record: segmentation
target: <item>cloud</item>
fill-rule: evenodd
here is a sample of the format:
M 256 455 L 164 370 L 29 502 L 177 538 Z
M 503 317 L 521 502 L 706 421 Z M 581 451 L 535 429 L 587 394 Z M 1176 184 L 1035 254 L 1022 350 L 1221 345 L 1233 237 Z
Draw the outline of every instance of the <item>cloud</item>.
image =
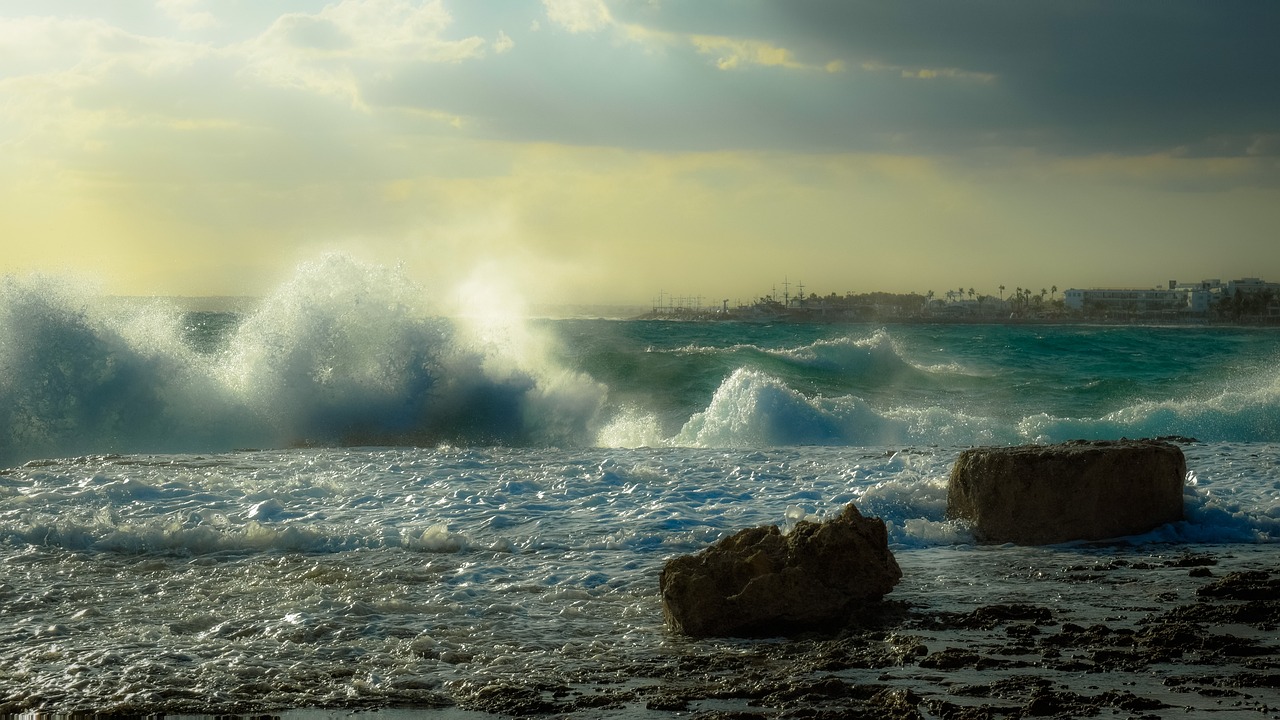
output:
M 212 13 L 200 9 L 203 0 L 156 0 L 157 7 L 170 18 L 178 23 L 179 27 L 184 30 L 201 30 L 218 27 L 222 24 Z
M 804 64 L 798 62 L 792 52 L 767 42 L 752 40 L 743 40 L 718 36 L 694 35 L 689 37 L 689 41 L 700 53 L 718 55 L 717 66 L 721 69 L 733 69 L 745 65 L 757 65 L 767 67 L 780 67 L 794 69 L 805 68 Z
M 48 17 L 26 16 L 14 18 L 0 17 L 0 80 L 25 77 L 48 77 L 60 74 L 88 76 L 114 65 L 156 65 L 180 61 L 185 43 L 129 33 L 101 19 L 88 17 Z
M 448 137 L 661 151 L 859 152 L 977 157 L 994 152 L 1027 151 L 1047 156 L 1275 157 L 1280 128 L 1280 82 L 1269 68 L 1280 66 L 1280 50 L 1262 29 L 1280 23 L 1280 5 L 1244 0 L 1229 11 L 1194 0 L 1170 0 L 1158 8 L 1142 2 L 1119 5 L 986 0 L 964 5 L 917 0 L 888 4 L 839 0 L 661 3 L 644 0 L 548 0 L 539 6 L 436 0 L 343 0 L 273 17 L 256 5 L 235 12 L 196 0 L 157 0 L 149 22 L 132 22 L 92 3 L 76 16 L 0 18 L 0 123 L 29 132 L 135 126 L 293 132 L 297 122 L 320 146 L 345 123 L 380 123 L 402 134 L 449 132 Z M 219 32 L 192 43 L 172 31 L 172 21 L 196 16 L 208 7 L 219 8 Z M 535 27 L 516 41 L 502 29 Z
M 837 90 L 812 81 L 810 101 L 819 108 L 850 112 L 851 123 L 860 121 L 862 103 L 874 103 L 881 122 L 860 125 L 862 132 L 832 127 L 814 138 L 819 146 L 852 149 L 872 147 L 903 152 L 961 152 L 974 147 L 1026 148 L 1056 154 L 1120 153 L 1149 154 L 1228 135 L 1240 140 L 1218 145 L 1227 153 L 1248 145 L 1243 139 L 1276 133 L 1280 120 L 1280 77 L 1270 69 L 1280 66 L 1280 46 L 1271 30 L 1280 25 L 1280 5 L 1268 0 L 1246 0 L 1228 5 L 1197 0 L 1115 3 L 997 0 L 960 3 L 914 0 L 883 3 L 854 0 L 810 0 L 803 3 L 720 0 L 656 5 L 638 0 L 610 4 L 616 23 L 641 25 L 652 35 L 749 38 L 791 51 L 793 60 L 806 65 L 832 64 L 885 76 L 849 83 Z M 742 67 L 745 54 L 725 56 L 727 66 Z
M 173 79 L 197 75 L 217 55 L 207 46 L 159 37 L 132 34 L 101 19 L 84 17 L 54 18 L 0 18 L 0 46 L 13 50 L 18 57 L 13 63 L 0 61 L 9 76 L 0 78 L 0 135 L 4 135 L 27 163 L 33 180 L 96 153 L 103 149 L 101 130 L 112 127 L 203 126 L 226 123 L 226 117 L 218 115 L 187 82 L 174 83 Z M 9 37 L 21 38 L 20 43 L 4 42 Z M 208 94 L 208 84 L 199 89 Z
M 499 54 L 507 52 L 516 46 L 513 39 L 500 29 L 497 36 L 492 46 L 495 53 Z
M 454 20 L 441 0 L 417 4 L 403 0 L 344 0 L 312 14 L 292 13 L 281 16 L 262 34 L 246 44 L 248 60 L 245 71 L 269 83 L 349 99 L 353 106 L 368 109 L 362 98 L 362 89 L 371 74 L 394 72 L 397 67 L 413 63 L 457 63 L 483 56 L 488 43 L 479 36 L 447 37 Z M 497 52 L 509 50 L 513 43 L 503 34 L 499 34 Z
M 608 6 L 601 0 L 542 0 L 547 18 L 550 22 L 567 30 L 571 33 L 582 33 L 595 32 L 613 25 L 614 21 Z
M 927 80 L 946 79 L 952 79 L 988 83 L 996 81 L 997 77 L 993 74 L 967 71 L 956 68 L 919 68 L 917 69 L 901 69 L 900 73 L 903 78 Z
M 283 54 L 290 53 L 296 58 L 313 58 L 440 62 L 456 62 L 479 56 L 486 43 L 476 35 L 457 39 L 445 37 L 453 19 L 440 0 L 417 5 L 403 0 L 344 0 L 313 14 L 292 13 L 281 16 L 254 43 L 260 47 L 271 48 Z

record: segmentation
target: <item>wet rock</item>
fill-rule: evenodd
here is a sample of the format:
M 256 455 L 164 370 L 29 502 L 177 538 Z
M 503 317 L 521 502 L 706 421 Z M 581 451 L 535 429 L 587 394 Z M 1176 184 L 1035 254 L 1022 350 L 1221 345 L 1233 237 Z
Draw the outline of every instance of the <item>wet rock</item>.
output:
M 1042 634 L 1038 627 L 1030 623 L 1017 623 L 1006 628 L 1006 635 L 1012 638 L 1023 639 L 1028 639 Z
M 1138 696 L 1131 692 L 1110 690 L 1100 695 L 1098 700 L 1101 704 L 1115 708 L 1132 712 L 1143 711 L 1168 708 L 1172 706 L 1157 699 Z
M 1188 552 L 1178 558 L 1171 560 L 1165 562 L 1165 565 L 1171 567 L 1207 567 L 1217 565 L 1218 560 L 1211 555 L 1203 554 L 1195 554 Z
M 828 677 L 815 681 L 790 683 L 763 697 L 754 704 L 769 707 L 788 707 L 798 705 L 811 704 L 833 699 L 850 697 L 855 694 L 852 686 L 835 677 Z
M 539 689 L 495 683 L 480 688 L 459 703 L 462 708 L 498 714 L 521 716 L 549 714 L 559 709 L 557 704 L 547 700 Z
M 978 653 L 961 648 L 949 647 L 931 654 L 919 661 L 919 666 L 923 668 L 941 670 L 952 670 L 964 667 L 977 667 L 982 659 Z
M 932 699 L 927 704 L 930 710 L 942 720 L 993 720 L 997 718 L 1020 717 L 1021 708 L 1010 706 L 967 706 L 936 699 Z
M 1023 708 L 1023 715 L 1034 717 L 1055 716 L 1080 716 L 1082 710 L 1085 705 L 1081 696 L 1077 694 L 1064 691 L 1057 691 L 1045 689 L 1039 691 L 1028 700 Z
M 1280 596 L 1280 578 L 1271 578 L 1268 573 L 1262 571 L 1233 572 L 1224 577 L 1197 590 L 1197 596 L 1202 597 L 1247 601 L 1258 600 L 1273 600 Z
M 970 449 L 961 454 L 952 469 L 948 489 L 947 516 L 971 521 L 975 537 L 983 542 L 1033 544 L 1048 544 L 1079 540 L 1098 540 L 1143 533 L 1183 518 L 1183 488 L 1186 472 L 1185 458 L 1177 445 L 1149 440 L 1079 441 L 1049 446 L 1026 446 Z
M 1165 614 L 1163 622 L 1242 624 L 1269 631 L 1280 627 L 1280 599 L 1250 600 L 1238 603 L 1239 598 L 1253 597 L 1278 581 L 1273 579 L 1259 580 L 1254 573 L 1243 574 L 1235 573 L 1199 589 L 1197 603 L 1176 607 Z M 1238 579 L 1238 575 L 1246 575 L 1254 579 Z
M 987 684 L 977 685 L 961 685 L 952 687 L 949 692 L 954 695 L 965 696 L 992 697 L 1005 699 L 1012 698 L 1018 698 L 1031 693 L 1044 691 L 1051 688 L 1052 682 L 1046 678 L 1031 676 L 1014 676 Z
M 861 610 L 873 609 L 901 578 L 901 570 L 888 548 L 886 527 L 880 519 L 863 517 L 851 503 L 839 516 L 821 523 L 801 522 L 786 536 L 775 526 L 747 529 L 722 540 L 698 554 L 673 558 L 663 569 L 659 581 L 665 618 L 672 629 L 693 636 L 739 636 L 788 634 L 797 630 L 843 623 Z
M 1036 625 L 1044 625 L 1052 622 L 1052 610 L 1043 607 L 1018 603 L 983 606 L 967 613 L 936 612 L 918 615 L 918 627 L 937 630 L 950 629 L 978 629 L 989 630 L 1012 621 L 1026 621 Z
M 919 720 L 923 717 L 918 708 L 922 702 L 922 698 L 910 690 L 898 688 L 882 690 L 870 698 L 867 703 L 870 716 L 881 720 Z
M 655 710 L 673 712 L 683 711 L 687 709 L 689 701 L 688 697 L 682 695 L 670 693 L 664 693 L 653 696 L 646 704 L 646 708 L 650 710 Z

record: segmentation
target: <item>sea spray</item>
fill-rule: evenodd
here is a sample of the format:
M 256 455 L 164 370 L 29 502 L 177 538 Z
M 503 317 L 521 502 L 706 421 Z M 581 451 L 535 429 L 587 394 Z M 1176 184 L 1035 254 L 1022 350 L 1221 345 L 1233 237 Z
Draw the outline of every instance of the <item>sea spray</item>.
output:
M 182 452 L 304 445 L 471 444 L 581 444 L 593 441 L 606 390 L 582 373 L 557 366 L 547 354 L 528 352 L 530 345 L 478 341 L 468 326 L 425 312 L 423 292 L 395 269 L 362 264 L 337 254 L 300 266 L 293 278 L 264 299 L 231 328 L 222 346 L 200 353 L 183 340 L 182 316 L 175 308 L 110 302 L 49 278 L 5 278 L 0 303 L 0 465 L 36 458 L 99 452 Z
M 443 331 L 418 316 L 407 303 L 413 299 L 410 285 L 396 273 L 361 265 L 341 256 L 330 256 L 319 263 L 304 265 L 291 281 L 263 300 L 239 327 L 218 369 L 227 389 L 265 427 L 271 427 L 276 436 L 265 438 L 268 446 L 349 441 L 407 433 L 421 425 L 428 395 L 436 384 Z
M 1280 441 L 1280 375 L 1273 367 L 1280 345 L 1274 332 L 1226 328 L 1099 328 L 1083 326 L 892 326 L 524 320 L 510 292 L 472 278 L 444 315 L 437 300 L 398 271 L 333 255 L 303 265 L 273 293 L 234 314 L 184 313 L 162 302 L 106 302 L 76 282 L 47 277 L 5 278 L 0 296 L 0 466 L 35 458 L 111 452 L 210 452 L 249 447 L 455 444 L 462 446 L 504 445 L 741 447 L 1011 444 L 1076 439 L 1177 435 L 1207 440 Z
M 642 418 L 653 418 L 665 431 L 661 443 L 697 447 L 749 447 L 762 445 L 997 444 L 1173 435 L 1212 440 L 1238 438 L 1259 441 L 1280 440 L 1280 375 L 1271 364 L 1276 339 L 1262 331 L 1204 329 L 957 326 L 874 328 L 859 340 L 848 326 L 752 327 L 723 330 L 716 323 L 703 326 L 707 337 L 695 347 L 674 338 L 666 349 L 639 323 L 647 343 L 636 378 L 667 378 L 672 357 L 685 357 L 688 376 L 680 378 L 679 395 L 665 396 L 666 383 L 652 384 L 653 398 L 619 411 L 600 442 L 632 446 Z M 611 396 L 630 397 L 632 379 L 614 374 L 610 383 Z M 1131 379 L 1116 354 L 1137 358 Z M 723 335 L 727 342 L 720 348 L 707 341 Z M 670 428 L 677 407 L 686 413 Z M 765 337 L 779 344 L 770 349 Z M 742 343 L 743 336 L 761 339 Z
M 675 439 L 675 443 L 706 447 L 747 447 L 825 444 L 860 444 L 851 441 L 865 424 L 859 422 L 859 404 L 847 403 L 840 407 L 830 406 L 820 400 L 808 398 L 778 380 L 758 371 L 741 369 L 727 379 L 712 399 L 706 410 L 693 416 Z M 898 438 L 888 438 L 887 442 L 895 442 Z
M 518 699 L 547 686 L 586 699 L 573 716 L 598 716 L 603 693 L 623 692 L 637 713 L 670 674 L 673 659 L 746 658 L 794 688 L 814 678 L 794 663 L 777 664 L 774 642 L 691 644 L 665 631 L 655 578 L 671 555 L 692 553 L 742 528 L 831 516 L 848 503 L 885 521 L 894 555 L 912 572 L 894 596 L 922 617 L 965 616 L 996 601 L 1050 607 L 1056 620 L 1088 626 L 1143 604 L 1191 601 L 1187 564 L 1223 576 L 1237 568 L 1273 567 L 1280 526 L 1277 334 L 1234 328 L 774 325 L 585 321 L 517 321 L 510 312 L 448 320 L 394 270 L 329 258 L 306 266 L 275 294 L 234 314 L 184 314 L 161 303 L 106 304 L 63 280 L 9 279 L 0 298 L 1 411 L 4 463 L 46 457 L 0 471 L 0 585 L 1 697 L 10 712 L 222 713 L 278 712 L 285 708 L 415 708 L 467 702 L 492 689 Z M 1154 432 L 1198 436 L 1182 442 L 1189 469 L 1183 521 L 1110 543 L 1035 549 L 974 545 L 967 526 L 945 518 L 946 476 L 967 445 Z M 873 684 L 884 669 L 847 669 Z M 405 442 L 413 447 L 350 447 L 358 442 Z M 793 655 L 807 669 L 814 653 Z
M 1038 556 L 1018 548 L 974 546 L 966 526 L 945 518 L 945 477 L 961 447 L 612 448 L 472 447 L 290 449 L 206 455 L 105 456 L 39 461 L 0 473 L 0 560 L 6 569 L 0 603 L 9 622 L 0 632 L 9 662 L 0 671 L 0 688 L 12 710 L 68 713 L 88 709 L 155 713 L 270 712 L 289 707 L 415 707 L 431 702 L 434 692 L 493 684 L 523 687 L 533 678 L 611 687 L 647 668 L 670 668 L 672 653 L 701 651 L 664 631 L 655 578 L 671 555 L 692 553 L 742 528 L 831 516 L 848 503 L 885 521 L 893 551 L 912 579 L 894 597 L 915 607 L 961 615 L 994 602 L 1030 602 L 1066 608 L 1110 597 L 1116 585 L 1078 580 L 1080 568 L 1104 567 L 1120 557 L 1155 567 L 1188 555 L 1239 557 L 1249 548 L 1214 549 L 1185 543 L 1273 543 L 1280 539 L 1280 505 L 1273 475 L 1276 444 L 1194 443 L 1185 446 L 1190 468 L 1187 520 L 1102 547 L 1058 547 Z M 1186 591 L 1187 569 L 1169 567 L 1123 602 Z M 1066 579 L 1086 600 L 1068 594 L 1022 601 L 1027 573 Z M 736 655 L 747 647 L 716 645 Z
M 64 278 L 7 276 L 0 280 L 0 464 L 36 457 L 131 449 L 177 450 L 188 438 L 183 433 L 203 434 L 205 416 L 186 412 L 207 392 L 207 371 L 181 341 L 177 311 L 158 303 L 131 308 L 98 302 L 98 296 Z

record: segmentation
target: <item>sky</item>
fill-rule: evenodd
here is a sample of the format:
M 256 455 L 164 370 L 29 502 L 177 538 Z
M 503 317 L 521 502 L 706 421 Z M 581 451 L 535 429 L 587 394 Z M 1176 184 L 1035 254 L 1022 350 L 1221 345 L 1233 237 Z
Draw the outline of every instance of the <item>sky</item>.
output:
M 963 287 L 994 295 L 999 288 L 1152 287 L 1174 280 L 1280 276 L 1280 4 L 1269 0 L 903 0 L 868 2 L 857 0 L 340 0 L 7 0 L 0 8 L 0 274 L 51 273 L 97 278 L 110 293 L 136 295 L 259 295 L 270 291 L 302 264 L 334 252 L 401 270 L 432 293 L 474 281 L 500 286 L 536 302 L 647 305 L 660 294 L 742 302 L 802 282 L 806 292 L 937 292 Z

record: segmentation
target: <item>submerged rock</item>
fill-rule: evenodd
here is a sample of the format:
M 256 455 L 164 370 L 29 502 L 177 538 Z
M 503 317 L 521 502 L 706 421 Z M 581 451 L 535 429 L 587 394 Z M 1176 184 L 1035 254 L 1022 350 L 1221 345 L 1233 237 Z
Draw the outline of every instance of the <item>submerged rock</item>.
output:
M 1169 443 L 1151 440 L 1123 440 L 1119 441 L 1077 441 L 1051 446 L 1028 446 L 970 449 L 961 454 L 953 467 L 948 486 L 947 516 L 972 521 L 974 536 L 982 542 L 1010 542 L 1024 544 L 1047 544 L 1078 540 L 1098 540 L 1148 532 L 1164 524 L 1183 519 L 1183 489 L 1187 466 L 1181 449 Z
M 785 536 L 776 526 L 747 529 L 723 539 L 698 554 L 674 558 L 666 564 L 659 579 L 665 617 L 674 630 L 695 636 L 747 636 L 774 635 L 844 622 L 862 606 L 875 603 L 900 580 L 902 573 L 888 546 L 886 526 L 881 519 L 863 517 L 851 503 L 838 516 L 821 523 L 802 521 Z

